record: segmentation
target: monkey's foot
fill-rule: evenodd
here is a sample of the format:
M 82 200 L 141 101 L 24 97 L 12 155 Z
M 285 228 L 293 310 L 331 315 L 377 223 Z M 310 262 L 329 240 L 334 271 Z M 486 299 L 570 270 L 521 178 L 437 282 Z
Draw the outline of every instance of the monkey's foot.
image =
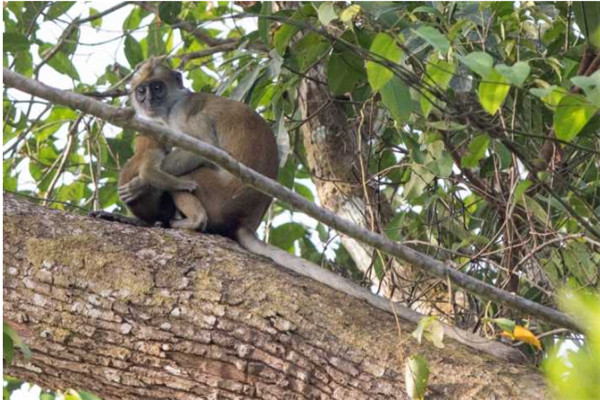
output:
M 172 219 L 170 222 L 171 227 L 177 229 L 184 229 L 196 231 L 204 232 L 206 228 L 208 220 L 205 214 L 204 216 L 196 219 L 190 218 L 176 219 Z
M 88 216 L 113 222 L 117 222 L 130 225 L 142 227 L 148 227 L 149 225 L 143 221 L 137 219 L 133 217 L 123 216 L 125 215 L 116 214 L 104 211 L 93 211 L 88 213 Z

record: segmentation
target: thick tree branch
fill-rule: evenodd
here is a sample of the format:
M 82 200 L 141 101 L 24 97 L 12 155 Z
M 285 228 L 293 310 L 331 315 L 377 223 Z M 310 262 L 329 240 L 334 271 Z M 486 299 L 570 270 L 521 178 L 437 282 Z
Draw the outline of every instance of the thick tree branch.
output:
M 79 388 L 92 391 L 107 399 L 191 399 L 206 398 L 233 399 L 405 399 L 404 364 L 407 356 L 418 352 L 427 358 L 431 372 L 427 395 L 431 399 L 514 398 L 543 399 L 546 391 L 542 375 L 533 368 L 502 362 L 446 339 L 442 350 L 428 343 L 419 345 L 409 336 L 415 325 L 401 318 L 399 333 L 393 315 L 247 253 L 229 239 L 177 230 L 147 229 L 76 216 L 38 206 L 15 195 L 4 194 L 4 314 L 33 351 L 29 361 L 18 355 L 7 373 L 50 388 Z
M 239 163 L 224 151 L 183 133 L 175 132 L 157 124 L 145 121 L 134 116 L 130 111 L 109 106 L 82 95 L 52 88 L 44 84 L 27 78 L 4 68 L 3 73 L 4 84 L 59 104 L 72 107 L 106 120 L 114 125 L 143 132 L 162 142 L 192 151 L 215 163 L 238 177 L 245 183 L 269 195 L 284 201 L 338 231 L 396 257 L 444 280 L 448 279 L 456 285 L 473 294 L 479 295 L 489 300 L 504 304 L 523 313 L 545 320 L 556 325 L 574 330 L 579 329 L 570 317 L 558 311 L 505 291 L 451 268 L 447 267 L 443 263 L 404 245 L 392 241 L 380 235 L 362 228 L 306 200 L 301 196 Z

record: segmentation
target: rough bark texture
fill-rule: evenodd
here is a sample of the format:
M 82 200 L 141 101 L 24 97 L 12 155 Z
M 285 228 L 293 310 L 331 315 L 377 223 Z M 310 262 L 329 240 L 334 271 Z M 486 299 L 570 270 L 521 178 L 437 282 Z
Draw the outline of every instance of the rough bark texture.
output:
M 94 391 L 106 399 L 197 399 L 201 398 L 320 399 L 379 399 L 406 398 L 404 386 L 404 357 L 419 352 L 427 358 L 431 371 L 427 397 L 455 399 L 544 398 L 545 390 L 542 376 L 532 368 L 503 363 L 447 340 L 444 350 L 426 344 L 419 346 L 409 335 L 415 326 L 401 320 L 402 333 L 398 333 L 393 316 L 250 254 L 225 238 L 171 230 L 140 228 L 76 216 L 36 206 L 26 200 L 4 194 L 4 317 L 13 324 L 34 353 L 29 361 L 19 356 L 5 372 L 50 388 L 79 388 Z

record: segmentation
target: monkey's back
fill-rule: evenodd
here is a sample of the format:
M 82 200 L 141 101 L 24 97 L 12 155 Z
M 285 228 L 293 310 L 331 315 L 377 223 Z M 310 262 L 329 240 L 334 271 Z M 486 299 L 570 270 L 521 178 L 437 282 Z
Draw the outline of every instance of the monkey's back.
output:
M 233 158 L 265 176 L 276 180 L 279 166 L 277 145 L 274 135 L 266 121 L 244 103 L 208 94 L 198 93 L 192 95 L 194 100 L 187 103 L 190 112 L 199 112 L 211 119 L 218 137 L 216 145 L 230 154 Z M 242 183 L 238 178 L 219 168 L 202 168 L 187 175 L 197 182 L 199 186 L 195 193 L 204 205 L 208 216 L 207 231 L 233 237 L 238 227 L 242 226 L 254 231 L 260 223 L 271 201 L 270 197 Z

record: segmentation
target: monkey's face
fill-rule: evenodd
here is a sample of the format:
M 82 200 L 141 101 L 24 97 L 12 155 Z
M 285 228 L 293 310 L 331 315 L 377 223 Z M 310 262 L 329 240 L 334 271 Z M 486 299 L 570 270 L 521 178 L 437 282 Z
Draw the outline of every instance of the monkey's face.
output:
M 135 108 L 142 112 L 149 117 L 160 117 L 161 115 L 165 115 L 166 110 L 165 108 L 168 95 L 168 89 L 164 82 L 160 80 L 152 80 L 150 81 L 144 82 L 137 86 L 134 93 L 135 99 L 134 103 L 138 106 Z
M 182 82 L 181 74 L 177 71 L 173 71 L 161 66 L 155 68 L 142 80 L 134 86 L 131 98 L 132 103 L 138 114 L 153 119 L 160 119 L 166 122 L 170 111 L 173 105 L 187 92 L 184 88 Z

